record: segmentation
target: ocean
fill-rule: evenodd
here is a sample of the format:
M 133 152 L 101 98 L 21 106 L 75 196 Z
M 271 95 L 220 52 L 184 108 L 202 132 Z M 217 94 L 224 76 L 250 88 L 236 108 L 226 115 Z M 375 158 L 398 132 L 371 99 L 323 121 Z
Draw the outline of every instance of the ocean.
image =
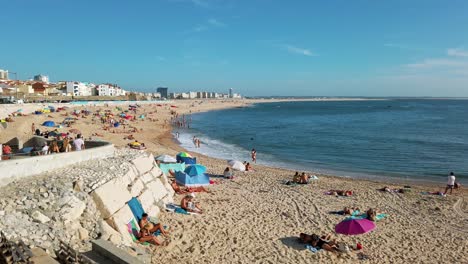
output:
M 445 182 L 448 173 L 453 171 L 461 183 L 468 183 L 468 100 L 402 99 L 388 100 L 346 101 L 322 101 L 263 103 L 244 108 L 237 108 L 193 114 L 191 128 L 174 130 L 180 132 L 179 141 L 181 146 L 191 151 L 218 158 L 251 161 L 250 152 L 253 147 L 257 150 L 257 162 L 261 164 L 301 171 L 305 171 L 329 174 L 347 177 L 370 178 L 379 177 L 414 180 Z M 192 142 L 193 135 L 202 140 L 201 148 L 195 148 Z

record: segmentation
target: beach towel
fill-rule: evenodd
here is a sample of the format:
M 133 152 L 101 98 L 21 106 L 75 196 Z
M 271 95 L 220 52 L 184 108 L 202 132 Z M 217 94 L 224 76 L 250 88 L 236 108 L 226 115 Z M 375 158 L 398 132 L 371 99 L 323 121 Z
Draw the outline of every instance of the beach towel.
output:
M 140 242 L 137 237 L 138 237 L 140 230 L 140 229 L 134 218 L 132 218 L 132 219 L 128 224 L 127 222 L 127 227 L 129 234 L 134 242 L 141 243 L 139 244 L 146 245 L 150 245 L 150 243 L 146 242 Z
M 316 253 L 320 251 L 320 249 L 318 249 L 310 245 L 307 245 L 305 246 L 306 248 L 307 249 L 313 253 Z
M 328 213 L 333 214 L 340 215 L 344 215 L 344 211 L 342 210 L 338 211 L 331 211 Z M 352 216 L 356 216 L 360 215 L 360 211 L 358 210 L 354 210 L 352 214 L 350 215 Z
M 365 213 L 363 214 L 355 214 L 357 215 L 353 214 L 352 216 L 346 218 L 345 220 L 360 219 L 365 219 L 367 218 L 367 214 Z M 383 214 L 379 214 L 376 216 L 376 220 L 378 221 L 386 217 L 387 216 L 389 215 L 385 214 L 381 213 Z
M 187 214 L 193 215 L 198 213 L 191 212 L 188 212 L 184 209 L 177 205 L 173 204 L 166 204 L 166 211 L 182 214 L 189 215 Z
M 142 216 L 145 212 L 141 204 L 136 197 L 133 197 L 128 203 L 128 205 L 130 208 L 134 216 L 137 221 L 140 221 Z

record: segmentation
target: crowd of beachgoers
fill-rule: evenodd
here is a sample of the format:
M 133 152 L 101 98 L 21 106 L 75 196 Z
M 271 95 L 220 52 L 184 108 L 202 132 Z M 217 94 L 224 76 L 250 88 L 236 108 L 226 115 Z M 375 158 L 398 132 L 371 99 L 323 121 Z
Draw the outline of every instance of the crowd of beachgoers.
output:
M 39 135 L 52 140 L 46 153 L 81 150 L 86 147 L 86 140 L 81 146 L 80 139 L 104 140 L 111 142 L 118 148 L 128 148 L 152 152 L 155 156 L 185 154 L 188 158 L 196 156 L 196 163 L 186 168 L 202 164 L 206 171 L 201 174 L 209 176 L 209 184 L 186 186 L 178 178 L 182 170 L 169 169 L 166 174 L 172 179 L 171 185 L 176 194 L 174 207 L 160 214 L 156 223 L 151 216 L 143 215 L 139 223 L 140 228 L 139 241 L 156 244 L 153 250 L 153 262 L 194 262 L 217 263 L 225 262 L 298 263 L 322 262 L 347 263 L 359 260 L 368 260 L 372 263 L 404 263 L 408 262 L 429 263 L 435 260 L 444 263 L 468 263 L 468 249 L 466 233 L 468 228 L 467 192 L 456 182 L 456 173 L 448 173 L 447 183 L 443 182 L 438 185 L 410 182 L 392 183 L 337 177 L 314 173 L 312 168 L 304 173 L 261 165 L 261 153 L 254 149 L 246 153 L 245 161 L 229 161 L 208 157 L 195 153 L 187 153 L 177 143 L 178 132 L 171 134 L 172 127 L 189 129 L 191 121 L 190 114 L 220 108 L 245 106 L 251 102 L 239 101 L 184 101 L 170 104 L 120 105 L 107 105 L 92 107 L 67 108 L 48 113 L 11 115 L 0 135 L 0 142 L 5 142 L 16 136 L 24 140 L 33 135 Z M 203 143 L 197 136 L 193 139 L 195 146 L 203 148 Z M 41 126 L 49 120 L 58 124 L 53 128 Z M 169 163 L 158 161 L 160 165 Z M 68 140 L 64 149 L 64 140 Z

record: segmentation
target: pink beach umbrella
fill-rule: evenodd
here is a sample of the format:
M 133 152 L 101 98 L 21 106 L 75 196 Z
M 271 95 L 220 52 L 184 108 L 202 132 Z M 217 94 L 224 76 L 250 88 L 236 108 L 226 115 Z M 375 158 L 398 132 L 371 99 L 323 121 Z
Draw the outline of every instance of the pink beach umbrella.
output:
M 335 232 L 340 234 L 349 235 L 356 235 L 363 234 L 369 232 L 375 228 L 375 224 L 371 221 L 366 219 L 354 219 L 350 220 L 345 220 L 338 224 L 335 228 Z

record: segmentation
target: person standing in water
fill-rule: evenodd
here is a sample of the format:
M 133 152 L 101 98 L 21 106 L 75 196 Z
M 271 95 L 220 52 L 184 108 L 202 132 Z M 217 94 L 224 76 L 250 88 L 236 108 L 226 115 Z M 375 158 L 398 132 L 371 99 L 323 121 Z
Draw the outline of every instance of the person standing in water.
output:
M 251 152 L 251 154 L 252 162 L 256 163 L 256 155 L 257 153 L 255 149 L 253 148 Z

